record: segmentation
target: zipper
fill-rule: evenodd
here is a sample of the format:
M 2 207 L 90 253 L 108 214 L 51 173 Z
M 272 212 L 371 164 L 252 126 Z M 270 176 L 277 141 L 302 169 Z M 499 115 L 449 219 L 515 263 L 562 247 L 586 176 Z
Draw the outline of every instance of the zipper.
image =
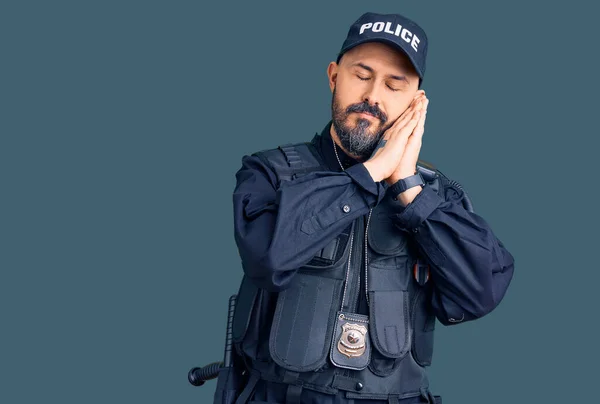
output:
M 350 242 L 348 260 L 346 272 L 345 276 L 344 287 L 341 305 L 340 311 L 343 311 L 345 303 L 348 284 L 352 258 L 353 248 L 354 232 L 355 234 L 354 226 L 350 236 Z
M 350 284 L 349 289 L 347 305 L 347 310 L 355 314 L 358 300 L 358 290 L 357 282 L 360 282 L 360 269 L 361 255 L 360 240 L 362 229 L 362 221 L 358 218 L 357 218 L 355 230 L 356 235 L 355 236 L 356 246 L 359 248 L 355 248 L 355 253 L 353 257 L 355 263 L 358 263 L 358 273 L 356 264 L 348 267 L 349 276 L 347 278 L 347 282 Z
M 368 230 L 370 222 L 370 220 L 372 212 L 372 208 L 371 208 L 368 215 L 366 227 L 365 232 L 365 256 L 364 254 L 365 262 L 365 296 L 367 304 L 367 306 L 369 305 L 368 286 L 368 234 Z
M 367 217 L 366 221 L 366 225 L 364 225 L 364 261 L 365 265 L 364 278 L 365 296 L 368 307 L 368 252 L 368 230 L 371 216 L 372 212 L 372 208 L 371 208 Z M 360 295 L 361 282 L 362 272 L 362 268 L 359 263 L 355 278 L 357 282 L 353 282 L 356 286 L 352 288 L 352 305 L 348 308 L 353 312 L 357 312 Z M 363 217 L 363 224 L 364 222 L 364 215 Z M 361 258 L 360 256 L 356 258 Z

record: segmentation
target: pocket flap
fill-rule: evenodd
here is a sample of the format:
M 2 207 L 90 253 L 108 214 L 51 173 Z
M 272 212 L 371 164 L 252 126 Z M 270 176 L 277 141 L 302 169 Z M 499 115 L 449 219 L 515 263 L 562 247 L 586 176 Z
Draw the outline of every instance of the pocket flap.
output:
M 369 292 L 370 310 L 370 329 L 373 345 L 382 355 L 392 358 L 400 358 L 405 356 L 409 350 L 411 339 L 409 328 L 408 297 L 408 292 L 400 290 L 393 291 L 381 291 Z
M 391 216 L 391 210 L 386 209 L 386 203 L 382 202 L 373 210 L 369 224 L 368 235 L 368 245 L 376 252 L 383 255 L 397 255 L 406 248 L 407 240 L 407 234 L 399 230 L 395 225 Z

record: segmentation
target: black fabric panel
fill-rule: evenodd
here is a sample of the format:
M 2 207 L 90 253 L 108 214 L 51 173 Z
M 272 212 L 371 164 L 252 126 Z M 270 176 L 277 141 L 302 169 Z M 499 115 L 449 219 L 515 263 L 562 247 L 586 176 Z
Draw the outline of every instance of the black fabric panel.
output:
M 335 238 L 324 248 L 323 248 L 321 256 L 323 258 L 333 261 L 339 242 L 337 238 Z
M 232 326 L 232 332 L 233 342 L 241 342 L 245 335 L 247 330 L 255 300 L 258 293 L 258 288 L 244 275 L 237 294 L 235 311 Z
M 333 322 L 329 319 L 335 319 L 336 308 L 332 303 L 338 301 L 342 282 L 339 280 L 298 273 L 294 282 L 291 287 L 279 293 L 277 305 L 270 337 L 270 351 L 276 363 L 287 369 L 297 371 L 309 371 L 317 369 L 325 363 L 333 330 Z
M 413 326 L 414 332 L 414 337 L 412 349 L 413 356 L 416 362 L 422 366 L 427 366 L 431 365 L 434 344 L 435 316 L 429 306 L 428 298 L 430 295 L 423 290 L 419 295 L 415 305 L 414 320 Z

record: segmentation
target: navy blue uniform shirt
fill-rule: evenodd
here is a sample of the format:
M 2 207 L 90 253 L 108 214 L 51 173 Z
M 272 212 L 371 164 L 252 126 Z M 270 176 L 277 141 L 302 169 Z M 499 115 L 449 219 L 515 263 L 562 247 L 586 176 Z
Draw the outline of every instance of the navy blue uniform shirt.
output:
M 334 152 L 330 130 L 331 120 L 320 134 L 316 134 L 312 140 L 330 171 L 317 171 L 291 181 L 284 181 L 278 188 L 275 173 L 257 157 L 245 155 L 242 159 L 242 166 L 236 174 L 236 184 L 233 196 L 234 218 L 234 234 L 245 274 L 258 286 L 272 292 L 277 292 L 286 288 L 298 268 L 310 261 L 316 253 L 357 218 L 365 215 L 385 197 L 390 197 L 385 181 L 375 182 L 363 164 L 347 155 L 337 146 L 337 151 L 345 170 L 341 169 Z M 408 231 L 424 255 L 430 259 L 431 279 L 434 285 L 431 304 L 436 316 L 442 324 L 448 325 L 481 317 L 495 308 L 504 296 L 513 275 L 514 259 L 483 218 L 465 209 L 461 203 L 464 193 L 458 187 L 446 185 L 442 197 L 427 183 L 414 200 L 405 207 L 395 201 L 396 212 L 391 219 L 400 231 Z M 322 228 L 311 228 L 311 219 L 316 213 L 321 212 L 327 225 Z M 329 207 L 344 205 L 351 207 L 349 213 Z M 359 312 L 365 312 L 364 292 L 360 299 Z

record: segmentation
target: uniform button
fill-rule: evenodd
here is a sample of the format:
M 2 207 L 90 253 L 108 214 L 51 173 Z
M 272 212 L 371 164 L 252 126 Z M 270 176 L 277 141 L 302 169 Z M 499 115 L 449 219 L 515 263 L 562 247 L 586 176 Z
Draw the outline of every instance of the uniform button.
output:
M 355 388 L 357 388 L 355 389 L 359 391 L 363 389 L 363 384 L 361 382 L 357 382 Z
M 343 208 L 342 208 L 345 213 L 351 212 L 350 211 L 350 206 L 348 205 L 344 205 Z

